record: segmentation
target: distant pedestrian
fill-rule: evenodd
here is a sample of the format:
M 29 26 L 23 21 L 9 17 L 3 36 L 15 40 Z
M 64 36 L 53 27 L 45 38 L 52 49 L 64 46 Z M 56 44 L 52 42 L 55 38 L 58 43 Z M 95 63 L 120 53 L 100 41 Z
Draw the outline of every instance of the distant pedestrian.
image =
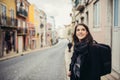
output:
M 68 44 L 68 52 L 71 52 L 72 44 L 70 41 Z
M 71 62 L 68 75 L 70 78 L 70 80 L 100 80 L 100 70 L 101 72 L 100 58 L 98 54 L 99 51 L 95 45 L 94 47 L 94 43 L 93 38 L 87 26 L 86 25 L 81 23 L 81 24 L 76 25 L 75 30 L 73 36 L 74 45 L 73 49 L 74 47 L 73 51 L 73 55 L 71 59 Z

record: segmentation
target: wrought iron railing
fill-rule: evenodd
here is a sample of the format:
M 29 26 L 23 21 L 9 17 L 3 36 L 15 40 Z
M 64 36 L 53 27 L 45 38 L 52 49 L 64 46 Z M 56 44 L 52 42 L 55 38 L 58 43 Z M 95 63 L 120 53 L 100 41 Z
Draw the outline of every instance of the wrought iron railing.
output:
M 76 10 L 80 11 L 81 12 L 84 10 L 85 2 L 84 0 L 75 0 L 75 6 Z
M 20 35 L 26 35 L 28 31 L 28 29 L 26 28 L 18 27 L 17 30 L 17 34 Z
M 19 11 L 17 11 L 17 15 L 21 16 L 26 18 L 28 16 L 28 12 L 24 9 L 19 8 Z
M 0 26 L 4 26 L 7 27 L 5 26 L 12 27 L 16 27 L 17 25 L 17 19 L 16 19 L 9 17 L 0 15 Z

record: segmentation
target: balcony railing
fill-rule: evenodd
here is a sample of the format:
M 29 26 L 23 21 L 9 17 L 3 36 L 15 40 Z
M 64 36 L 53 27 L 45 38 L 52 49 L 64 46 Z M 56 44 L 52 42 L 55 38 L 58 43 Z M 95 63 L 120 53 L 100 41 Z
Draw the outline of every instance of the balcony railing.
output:
M 24 9 L 19 8 L 19 11 L 17 11 L 17 15 L 20 16 L 24 17 L 25 19 L 28 15 L 28 14 L 26 10 Z
M 4 29 L 4 27 L 12 28 L 16 28 L 17 26 L 17 19 L 16 19 L 9 17 L 0 15 L 0 27 L 1 25 Z
M 85 5 L 85 1 L 83 0 L 75 0 L 75 6 L 76 10 L 81 11 L 83 10 Z
M 24 28 L 20 27 L 18 28 L 17 29 L 17 34 L 20 35 L 27 35 L 28 30 L 26 29 L 28 28 Z

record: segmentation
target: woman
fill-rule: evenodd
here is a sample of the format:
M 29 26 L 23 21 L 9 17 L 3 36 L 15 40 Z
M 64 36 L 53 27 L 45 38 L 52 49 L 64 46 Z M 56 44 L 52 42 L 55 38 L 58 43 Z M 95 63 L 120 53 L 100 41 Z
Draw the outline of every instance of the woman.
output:
M 73 35 L 74 47 L 74 51 L 73 55 L 71 59 L 71 62 L 69 71 L 68 75 L 70 78 L 70 80 L 100 80 L 100 63 L 99 65 L 100 61 L 99 56 L 98 52 L 99 53 L 97 48 L 98 47 L 94 46 L 94 43 L 93 38 L 88 28 L 85 24 L 78 24 L 77 26 L 76 24 L 75 30 Z

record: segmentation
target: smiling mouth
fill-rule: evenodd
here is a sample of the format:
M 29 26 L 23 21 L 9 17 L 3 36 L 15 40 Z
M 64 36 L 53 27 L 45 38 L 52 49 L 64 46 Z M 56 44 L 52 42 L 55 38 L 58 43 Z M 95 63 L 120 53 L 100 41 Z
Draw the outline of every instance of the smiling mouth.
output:
M 77 35 L 80 37 L 85 36 L 83 35 Z

